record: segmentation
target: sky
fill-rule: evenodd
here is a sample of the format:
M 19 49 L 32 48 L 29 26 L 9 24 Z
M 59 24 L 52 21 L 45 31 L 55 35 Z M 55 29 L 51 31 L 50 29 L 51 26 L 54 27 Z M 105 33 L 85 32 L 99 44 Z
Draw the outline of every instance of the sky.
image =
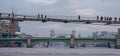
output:
M 39 14 L 52 15 L 58 15 L 71 16 L 75 16 L 79 15 L 84 16 L 96 17 L 97 15 L 116 17 L 120 17 L 120 11 L 119 13 L 120 7 L 119 8 L 120 4 L 120 0 L 0 0 L 0 12 L 5 13 L 11 13 L 12 10 L 14 10 L 15 14 L 22 14 L 33 15 L 37 15 L 39 12 Z M 57 22 L 48 22 L 44 23 L 40 22 L 25 21 L 23 22 L 19 22 L 19 24 L 21 28 L 21 32 L 22 32 L 33 35 L 45 36 L 49 36 L 50 32 L 50 30 L 54 29 L 55 31 L 55 33 L 60 34 L 71 34 L 71 31 L 74 30 L 76 31 L 76 34 L 81 34 L 81 36 L 87 36 L 92 34 L 92 32 L 99 31 L 108 31 L 112 32 L 113 31 L 117 32 L 117 28 L 120 28 L 119 26 L 108 25 L 104 26 L 106 25 L 95 25 L 83 24 L 67 23 L 68 24 Z

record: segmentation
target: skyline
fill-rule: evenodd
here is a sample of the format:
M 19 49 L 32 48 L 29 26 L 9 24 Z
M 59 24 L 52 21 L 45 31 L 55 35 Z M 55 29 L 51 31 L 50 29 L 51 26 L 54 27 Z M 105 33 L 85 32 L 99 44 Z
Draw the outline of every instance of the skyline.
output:
M 13 11 L 17 14 L 24 14 L 33 15 L 37 15 L 38 13 L 48 15 L 58 15 L 75 16 L 81 15 L 84 16 L 94 16 L 94 17 L 98 15 L 103 16 L 109 16 L 116 17 L 120 17 L 120 13 L 118 11 L 120 10 L 119 6 L 120 6 L 119 2 L 120 2 L 119 0 L 113 1 L 115 0 L 95 0 L 97 1 L 89 0 L 8 0 L 10 1 L 5 0 L 1 0 L 0 3 L 0 12 L 12 13 L 11 12 L 13 8 L 15 10 Z M 35 34 L 42 35 L 49 35 L 51 29 L 54 29 L 56 33 L 71 33 L 72 30 L 76 30 L 76 33 L 79 34 L 79 33 L 83 35 L 81 36 L 85 36 L 88 35 L 92 32 L 99 31 L 117 31 L 117 28 L 120 28 L 119 26 L 114 26 L 106 25 L 108 26 L 96 25 L 80 24 L 69 23 L 65 24 L 66 23 L 49 22 L 45 23 L 39 22 L 20 22 L 20 25 L 22 32 L 26 32 L 24 33 L 35 35 Z

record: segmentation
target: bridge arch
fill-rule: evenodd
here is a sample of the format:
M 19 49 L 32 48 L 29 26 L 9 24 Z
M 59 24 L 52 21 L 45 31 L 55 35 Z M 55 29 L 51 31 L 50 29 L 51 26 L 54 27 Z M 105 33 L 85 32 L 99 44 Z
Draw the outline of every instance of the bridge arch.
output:
M 26 47 L 26 43 L 22 41 L 1 41 L 0 43 L 0 47 L 12 47 L 10 46 L 15 47 Z
M 44 41 L 34 41 L 36 42 L 32 42 L 33 49 L 35 47 L 44 47 L 44 44 L 48 44 L 48 42 Z
M 25 42 L 21 41 L 15 41 L 16 43 L 21 44 L 22 47 L 27 47 L 27 44 Z
M 75 46 L 80 46 L 84 47 L 87 46 L 100 47 L 109 47 L 107 48 L 115 47 L 115 43 L 117 43 L 115 41 L 107 40 L 76 40 L 75 42 Z
M 46 45 L 47 43 L 48 47 L 69 47 L 70 43 L 66 41 L 35 41 L 33 42 L 32 43 L 33 47 L 44 47 L 45 43 Z

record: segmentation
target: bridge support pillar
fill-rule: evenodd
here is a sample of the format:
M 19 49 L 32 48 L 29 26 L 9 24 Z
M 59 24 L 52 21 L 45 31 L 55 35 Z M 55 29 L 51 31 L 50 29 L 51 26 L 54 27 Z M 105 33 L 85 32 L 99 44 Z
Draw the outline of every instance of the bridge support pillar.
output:
M 75 48 L 74 42 L 75 40 L 74 39 L 74 35 L 72 34 L 70 38 L 70 48 Z
M 27 39 L 27 48 L 33 48 L 31 38 L 29 36 Z
M 116 49 L 120 49 L 120 28 L 118 28 L 118 34 L 116 40 Z
M 116 49 L 120 49 L 120 38 L 118 39 L 117 40 L 116 45 Z

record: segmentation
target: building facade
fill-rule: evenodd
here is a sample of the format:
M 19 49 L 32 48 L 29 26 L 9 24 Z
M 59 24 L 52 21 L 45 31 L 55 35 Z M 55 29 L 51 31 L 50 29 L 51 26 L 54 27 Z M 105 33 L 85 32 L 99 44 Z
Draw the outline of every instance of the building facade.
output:
M 9 37 L 16 36 L 16 32 L 19 31 L 20 33 L 20 27 L 18 25 L 18 21 L 16 20 L 1 20 L 0 23 L 0 32 L 1 38 L 5 38 Z

